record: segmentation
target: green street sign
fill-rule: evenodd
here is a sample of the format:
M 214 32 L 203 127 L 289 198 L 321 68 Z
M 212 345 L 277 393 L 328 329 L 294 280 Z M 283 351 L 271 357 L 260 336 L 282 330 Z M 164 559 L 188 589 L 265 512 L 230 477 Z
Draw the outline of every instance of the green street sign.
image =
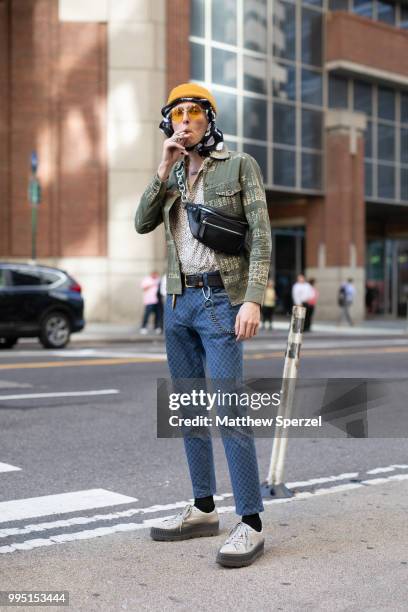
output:
M 39 181 L 35 178 L 34 178 L 30 180 L 29 187 L 29 199 L 31 203 L 36 205 L 40 204 L 42 195 L 41 192 L 41 187 Z

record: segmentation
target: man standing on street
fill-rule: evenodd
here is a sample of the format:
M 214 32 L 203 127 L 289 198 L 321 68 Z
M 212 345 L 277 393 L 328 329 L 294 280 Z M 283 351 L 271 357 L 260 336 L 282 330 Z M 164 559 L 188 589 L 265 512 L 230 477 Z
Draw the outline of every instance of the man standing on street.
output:
M 135 218 L 135 228 L 140 233 L 149 232 L 164 221 L 168 254 L 167 277 L 167 298 L 165 306 L 165 333 L 168 362 L 172 379 L 205 379 L 205 366 L 210 379 L 242 380 L 243 360 L 242 341 L 253 337 L 259 329 L 261 306 L 270 266 L 271 240 L 270 224 L 261 172 L 256 161 L 246 153 L 230 152 L 224 144 L 222 133 L 216 125 L 217 106 L 213 94 L 195 83 L 186 83 L 174 88 L 162 110 L 163 120 L 160 126 L 167 136 L 157 173 L 143 194 Z M 237 514 L 241 517 L 218 552 L 217 563 L 232 567 L 248 565 L 264 552 L 264 536 L 259 513 L 263 511 L 256 452 L 253 437 L 236 432 L 227 436 L 221 431 L 231 479 Z M 183 436 L 194 496 L 194 505 L 188 504 L 180 513 L 151 529 L 151 537 L 156 540 L 178 540 L 218 533 L 219 522 L 213 499 L 216 487 L 211 435 L 196 437 Z M 187 210 L 204 204 L 209 209 L 214 209 L 225 227 L 231 226 L 231 217 L 248 228 L 248 241 L 236 254 L 226 253 L 225 249 L 233 239 L 234 231 L 228 228 L 216 248 L 194 237 Z M 215 225 L 215 233 L 219 235 L 224 229 Z

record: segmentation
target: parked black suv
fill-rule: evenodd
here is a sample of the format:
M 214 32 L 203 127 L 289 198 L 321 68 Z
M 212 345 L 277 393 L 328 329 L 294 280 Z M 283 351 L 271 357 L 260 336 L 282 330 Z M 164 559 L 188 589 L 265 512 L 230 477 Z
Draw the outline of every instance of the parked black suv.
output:
M 63 348 L 69 343 L 71 333 L 82 330 L 85 324 L 83 316 L 84 306 L 80 285 L 65 271 L 55 268 L 40 265 L 16 263 L 0 262 L 0 348 L 12 348 L 17 342 L 19 337 L 38 337 L 44 348 Z

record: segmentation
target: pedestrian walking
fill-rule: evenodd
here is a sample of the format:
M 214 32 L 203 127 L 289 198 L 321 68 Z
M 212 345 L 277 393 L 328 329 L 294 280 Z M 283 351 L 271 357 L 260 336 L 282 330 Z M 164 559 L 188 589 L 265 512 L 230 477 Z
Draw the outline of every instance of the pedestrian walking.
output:
M 305 316 L 304 331 L 310 331 L 311 329 L 314 312 L 318 299 L 318 291 L 315 286 L 316 282 L 314 278 L 308 280 L 310 287 L 310 296 L 308 300 L 307 299 L 307 304 Z
M 298 274 L 296 283 L 292 286 L 292 299 L 294 304 L 305 307 L 306 311 L 305 318 L 304 331 L 309 331 L 306 325 L 306 321 L 308 316 L 309 306 L 309 300 L 312 298 L 313 294 L 312 288 L 309 282 L 306 281 L 303 274 Z
M 269 278 L 265 291 L 263 304 L 262 309 L 262 327 L 267 330 L 272 329 L 273 321 L 273 316 L 276 303 L 276 294 L 273 281 Z
M 197 84 L 187 83 L 174 88 L 162 110 L 163 120 L 160 126 L 167 137 L 163 144 L 162 158 L 156 174 L 142 196 L 135 218 L 135 229 L 141 233 L 150 232 L 164 220 L 168 251 L 167 296 L 165 307 L 165 334 L 168 363 L 172 379 L 205 379 L 205 366 L 210 379 L 242 380 L 243 360 L 242 342 L 257 334 L 260 321 L 260 307 L 268 277 L 271 248 L 270 226 L 262 177 L 258 164 L 249 154 L 229 151 L 223 141 L 222 133 L 216 124 L 217 103 L 211 92 Z M 239 520 L 218 552 L 217 560 L 220 564 L 233 567 L 250 564 L 263 552 L 264 537 L 260 515 L 263 509 L 254 437 L 237 431 L 228 434 L 221 430 Z M 172 518 L 151 529 L 151 537 L 156 540 L 177 540 L 218 533 L 219 521 L 213 498 L 216 487 L 211 435 L 204 436 L 184 435 L 184 443 L 194 495 L 194 505 L 189 504 Z M 246 232 L 250 239 L 245 243 Z
M 341 310 L 339 323 L 341 324 L 345 319 L 349 325 L 352 326 L 354 325 L 350 312 L 350 310 L 354 302 L 356 293 L 352 278 L 348 278 L 346 282 L 342 283 L 339 289 L 338 294 L 338 304 Z
M 160 284 L 160 277 L 158 271 L 154 271 L 150 274 L 142 279 L 141 286 L 143 293 L 143 297 L 144 311 L 142 323 L 140 330 L 140 334 L 148 334 L 148 325 L 149 319 L 153 314 L 154 318 L 154 327 L 157 334 L 161 332 L 160 322 L 159 301 L 158 295 Z

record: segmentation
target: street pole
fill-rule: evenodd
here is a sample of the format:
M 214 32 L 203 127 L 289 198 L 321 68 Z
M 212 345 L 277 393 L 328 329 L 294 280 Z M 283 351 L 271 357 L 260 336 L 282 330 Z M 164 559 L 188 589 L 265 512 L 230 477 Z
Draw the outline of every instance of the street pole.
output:
M 36 260 L 36 244 L 37 222 L 37 205 L 33 203 L 31 203 L 31 218 L 32 234 L 32 238 L 31 243 L 32 241 L 31 258 L 34 263 Z
M 31 205 L 31 257 L 33 264 L 36 260 L 36 250 L 37 228 L 38 206 L 41 201 L 41 187 L 37 177 L 38 163 L 38 157 L 36 151 L 32 151 L 30 160 L 31 170 L 31 176 L 29 181 L 28 194 L 29 201 Z
M 281 414 L 283 418 L 292 418 L 296 380 L 298 371 L 302 338 L 306 309 L 301 306 L 294 306 L 292 310 L 292 314 L 288 337 L 288 341 L 284 365 L 281 393 Z M 275 498 L 292 497 L 294 493 L 289 490 L 283 482 L 284 464 L 288 443 L 288 439 L 287 435 L 283 436 L 281 427 L 276 427 L 268 474 L 265 482 L 261 484 L 261 489 L 263 497 L 271 497 Z

